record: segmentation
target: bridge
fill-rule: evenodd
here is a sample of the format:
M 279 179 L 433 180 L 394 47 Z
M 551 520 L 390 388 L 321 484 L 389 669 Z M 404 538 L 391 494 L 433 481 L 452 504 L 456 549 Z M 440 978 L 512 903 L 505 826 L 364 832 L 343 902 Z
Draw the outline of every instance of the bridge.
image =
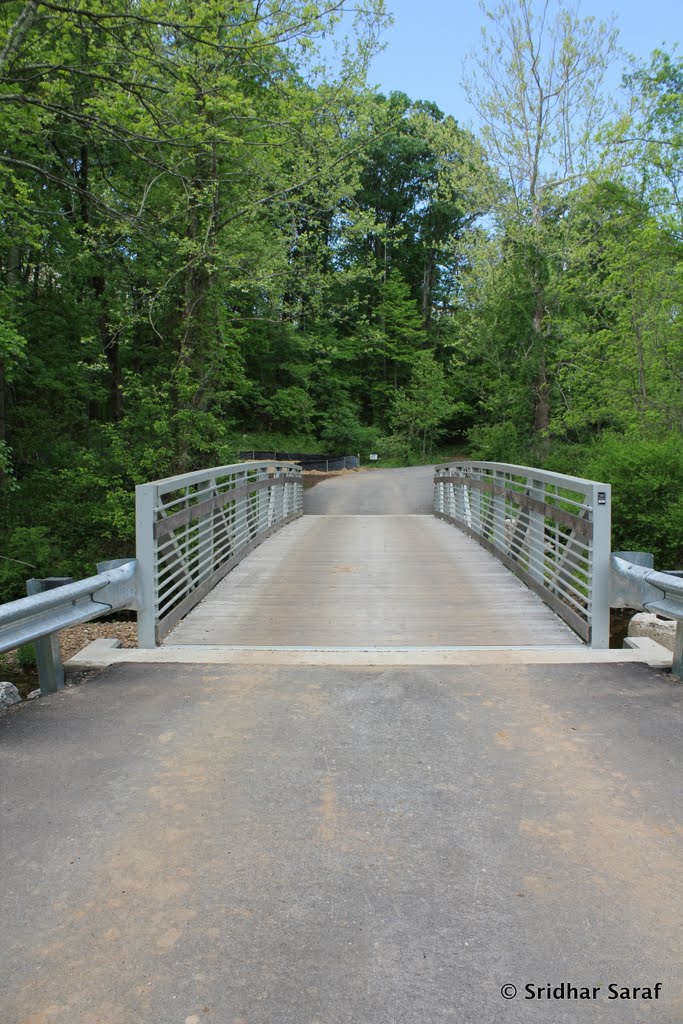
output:
M 652 646 L 620 651 L 607 648 L 609 602 L 672 608 L 680 581 L 663 579 L 640 557 L 610 559 L 608 486 L 487 463 L 352 474 L 319 483 L 304 495 L 298 467 L 273 463 L 230 467 L 144 485 L 138 491 L 138 560 L 101 566 L 97 575 L 0 609 L 0 645 L 18 636 L 45 636 L 60 623 L 124 606 L 138 607 L 140 649 L 124 650 L 99 642 L 73 660 L 82 668 L 100 669 L 84 683 L 16 708 L 0 720 L 3 822 L 0 849 L 5 895 L 0 949 L 3 1019 L 24 1024 L 215 1022 L 238 1024 L 545 1021 L 679 1022 L 683 1017 L 681 974 L 681 689 L 662 668 L 668 657 Z

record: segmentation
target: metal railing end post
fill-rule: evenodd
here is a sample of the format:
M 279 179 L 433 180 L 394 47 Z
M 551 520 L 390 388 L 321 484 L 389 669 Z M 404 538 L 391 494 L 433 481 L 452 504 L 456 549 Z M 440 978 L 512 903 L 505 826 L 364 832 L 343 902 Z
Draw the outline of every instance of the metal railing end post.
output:
M 138 647 L 145 649 L 154 649 L 157 645 L 156 609 L 154 521 L 156 498 L 156 488 L 153 482 L 136 486 L 136 556 L 138 564 L 138 608 L 137 623 Z
M 592 487 L 593 523 L 593 565 L 591 629 L 590 642 L 593 649 L 609 649 L 610 631 L 611 563 L 611 488 L 609 484 L 597 483 Z

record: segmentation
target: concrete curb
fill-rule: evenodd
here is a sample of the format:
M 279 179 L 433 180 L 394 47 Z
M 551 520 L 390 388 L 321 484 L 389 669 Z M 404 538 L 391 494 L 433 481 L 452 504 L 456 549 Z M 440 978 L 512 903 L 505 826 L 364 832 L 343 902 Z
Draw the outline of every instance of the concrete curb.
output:
M 519 665 L 528 664 L 569 665 L 627 663 L 643 663 L 658 669 L 671 669 L 672 653 L 649 638 L 629 638 L 629 647 L 621 650 L 594 650 L 584 647 L 468 647 L 377 647 L 373 648 L 234 646 L 164 646 L 151 650 L 121 648 L 116 641 L 101 639 L 91 643 L 65 664 L 70 674 L 124 663 L 147 664 L 229 664 L 374 666 L 379 665 Z

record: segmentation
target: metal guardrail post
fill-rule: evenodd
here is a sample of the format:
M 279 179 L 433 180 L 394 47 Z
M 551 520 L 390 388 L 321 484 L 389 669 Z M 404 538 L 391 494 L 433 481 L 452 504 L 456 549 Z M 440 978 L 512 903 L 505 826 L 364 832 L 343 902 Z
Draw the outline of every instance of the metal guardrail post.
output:
M 35 654 L 41 695 L 46 696 L 64 688 L 65 679 L 58 633 L 54 632 L 34 641 Z M 73 582 L 73 577 L 50 577 L 42 579 L 33 578 L 26 581 L 27 596 L 34 596 L 42 593 Z
M 611 486 L 603 484 L 595 484 L 592 489 L 593 529 L 592 550 L 593 561 L 591 615 L 591 647 L 595 649 L 609 649 L 610 629 L 611 555 Z
M 674 643 L 672 667 L 672 675 L 676 677 L 680 680 L 683 680 L 683 621 L 677 621 Z
M 156 486 L 152 483 L 136 486 L 136 556 L 138 564 L 138 591 L 140 606 L 138 610 L 137 632 L 139 648 L 152 649 L 157 646 L 156 623 L 155 549 L 154 530 L 156 495 Z

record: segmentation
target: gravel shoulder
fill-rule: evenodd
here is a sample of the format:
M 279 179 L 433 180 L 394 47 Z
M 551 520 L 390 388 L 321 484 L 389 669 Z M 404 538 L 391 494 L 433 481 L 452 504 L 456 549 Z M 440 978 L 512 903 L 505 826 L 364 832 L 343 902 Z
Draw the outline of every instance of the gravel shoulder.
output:
M 135 621 L 96 620 L 65 629 L 60 634 L 60 645 L 63 662 L 68 660 L 93 641 L 102 637 L 120 640 L 123 647 L 132 648 L 137 647 L 137 626 Z M 17 650 L 0 655 L 0 681 L 9 681 L 15 685 L 24 699 L 39 686 L 36 667 L 24 667 L 21 662 Z

